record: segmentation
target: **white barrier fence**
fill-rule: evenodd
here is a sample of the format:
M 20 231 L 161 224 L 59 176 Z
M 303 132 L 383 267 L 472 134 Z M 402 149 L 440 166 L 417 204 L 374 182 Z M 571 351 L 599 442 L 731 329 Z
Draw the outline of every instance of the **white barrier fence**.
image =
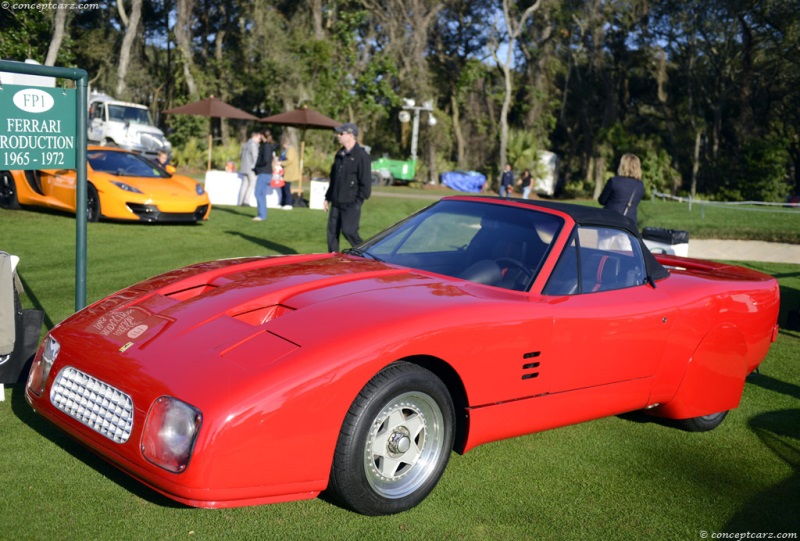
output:
M 651 201 L 657 198 L 664 200 L 670 200 L 688 204 L 688 210 L 692 211 L 693 205 L 699 205 L 701 208 L 701 216 L 705 219 L 705 207 L 712 207 L 730 210 L 757 212 L 783 213 L 792 214 L 800 216 L 800 204 L 783 202 L 784 203 L 754 201 L 732 202 L 711 201 L 687 197 L 674 196 L 670 194 L 652 191 Z M 747 208 L 749 207 L 767 207 L 765 208 Z

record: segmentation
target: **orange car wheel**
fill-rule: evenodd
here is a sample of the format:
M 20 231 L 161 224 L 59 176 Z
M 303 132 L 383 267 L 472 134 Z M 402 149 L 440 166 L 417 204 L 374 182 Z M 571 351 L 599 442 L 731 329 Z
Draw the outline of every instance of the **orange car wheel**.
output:
M 16 210 L 20 208 L 17 195 L 15 180 L 10 172 L 2 172 L 0 175 L 0 208 Z
M 101 214 L 100 199 L 97 190 L 92 184 L 87 184 L 87 222 L 95 222 L 99 221 Z

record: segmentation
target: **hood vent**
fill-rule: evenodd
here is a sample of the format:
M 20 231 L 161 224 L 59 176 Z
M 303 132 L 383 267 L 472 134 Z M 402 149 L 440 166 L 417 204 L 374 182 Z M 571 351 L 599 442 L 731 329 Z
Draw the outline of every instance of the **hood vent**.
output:
M 185 301 L 204 294 L 217 288 L 217 286 L 206 284 L 202 284 L 190 288 L 172 292 L 164 293 L 164 296 L 173 299 L 180 301 Z
M 293 311 L 293 309 L 283 305 L 278 304 L 237 314 L 232 314 L 233 318 L 253 326 L 260 326 L 283 315 L 288 311 Z

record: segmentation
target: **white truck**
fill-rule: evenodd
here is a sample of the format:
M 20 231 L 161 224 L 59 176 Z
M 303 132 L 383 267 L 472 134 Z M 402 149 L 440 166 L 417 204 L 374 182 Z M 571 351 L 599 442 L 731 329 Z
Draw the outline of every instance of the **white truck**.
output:
M 103 93 L 92 92 L 89 97 L 89 113 L 87 132 L 89 143 L 124 148 L 141 154 L 154 159 L 157 155 L 158 151 L 163 150 L 170 154 L 171 146 L 165 137 L 163 132 L 154 125 L 148 108 L 144 105 L 116 100 L 112 97 Z
M 558 157 L 555 153 L 543 150 L 538 152 L 538 157 L 537 162 L 533 164 L 531 171 L 535 178 L 533 188 L 534 193 L 551 197 L 555 195 L 557 187 L 558 177 Z

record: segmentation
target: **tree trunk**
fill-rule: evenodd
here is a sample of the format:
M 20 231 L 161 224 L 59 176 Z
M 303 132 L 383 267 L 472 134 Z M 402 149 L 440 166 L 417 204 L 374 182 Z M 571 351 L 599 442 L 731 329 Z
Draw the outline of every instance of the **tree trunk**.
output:
M 456 140 L 457 148 L 457 168 L 460 170 L 466 169 L 466 160 L 465 158 L 466 148 L 460 120 L 460 110 L 457 97 L 455 94 L 451 96 L 453 130 Z
M 503 65 L 504 85 L 504 98 L 501 110 L 500 123 L 500 141 L 499 170 L 503 171 L 505 166 L 507 157 L 508 131 L 508 113 L 510 108 L 512 93 L 512 82 L 510 69 L 513 45 L 509 44 L 508 63 Z
M 194 0 L 177 0 L 176 4 L 177 10 L 177 20 L 173 30 L 177 46 L 183 58 L 182 67 L 183 73 L 191 98 L 198 98 L 198 92 L 196 83 L 192 74 L 193 58 L 191 43 L 192 39 L 191 30 L 192 13 L 194 4 Z
M 696 133 L 695 142 L 692 165 L 692 174 L 691 179 L 690 194 L 693 199 L 696 195 L 696 190 L 697 180 L 700 164 L 700 154 L 702 138 L 702 130 L 697 129 Z
M 323 0 L 310 0 L 309 2 L 312 15 L 312 19 L 314 38 L 318 40 L 323 40 L 325 36 L 323 24 Z
M 604 186 L 604 177 L 606 168 L 605 163 L 605 158 L 601 155 L 597 155 L 592 158 L 593 176 L 594 187 L 593 200 L 598 200 Z
M 143 0 L 132 0 L 131 12 L 125 32 L 120 52 L 117 73 L 117 81 L 116 92 L 117 98 L 123 98 L 126 91 L 126 78 L 130 61 L 131 50 L 135 39 L 137 35 L 141 15 Z M 124 21 L 124 9 L 121 9 L 121 15 Z
M 511 8 L 511 0 L 503 0 L 502 3 L 504 19 L 508 38 L 505 62 L 500 62 L 497 56 L 497 48 L 492 53 L 503 73 L 505 90 L 500 121 L 500 141 L 499 170 L 503 170 L 506 163 L 506 157 L 508 137 L 508 113 L 510 109 L 513 88 L 512 81 L 513 54 L 516 42 L 528 17 L 539 8 L 541 0 L 537 0 L 523 12 L 519 19 L 512 19 Z
M 53 26 L 53 33 L 48 50 L 44 65 L 49 66 L 54 66 L 56 61 L 59 50 L 65 34 L 66 22 L 69 9 L 58 9 L 55 16 Z M 58 5 L 74 4 L 74 0 L 59 0 Z

